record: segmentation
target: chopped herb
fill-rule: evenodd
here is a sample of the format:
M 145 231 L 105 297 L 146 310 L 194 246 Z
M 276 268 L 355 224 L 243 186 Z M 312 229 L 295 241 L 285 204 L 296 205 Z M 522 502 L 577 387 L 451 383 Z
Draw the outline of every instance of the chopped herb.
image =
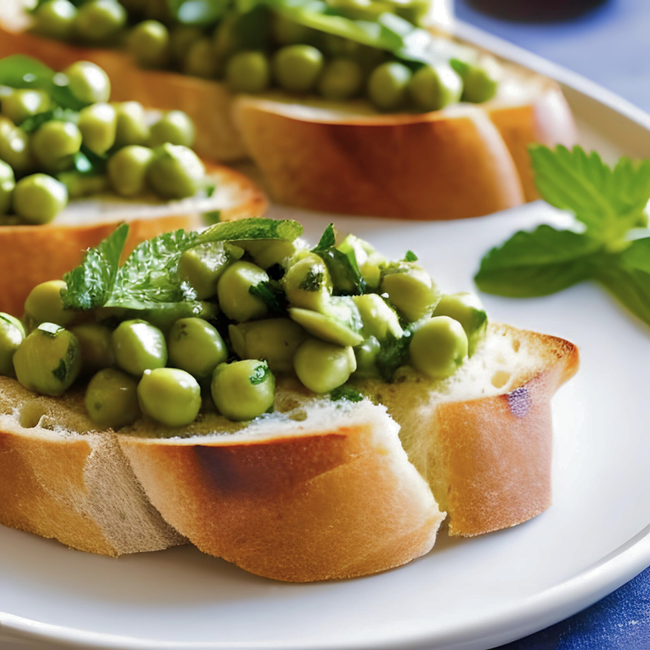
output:
M 310 292 L 314 292 L 319 291 L 323 284 L 324 278 L 324 271 L 315 271 L 314 269 L 310 269 L 306 275 L 303 281 L 299 284 L 299 289 Z
M 409 249 L 406 253 L 403 261 L 408 262 L 414 262 L 418 261 L 418 257 L 415 253 L 410 250 Z
M 366 292 L 366 283 L 359 269 L 353 249 L 346 252 L 339 250 L 335 247 L 336 241 L 336 235 L 333 224 L 329 224 L 325 230 L 318 244 L 312 251 L 323 259 L 332 277 L 335 293 L 339 295 L 362 294 Z
M 286 314 L 288 303 L 284 292 L 278 282 L 274 280 L 263 281 L 254 286 L 249 287 L 249 293 L 263 301 L 267 306 L 271 315 L 278 316 Z
M 337 388 L 330 392 L 330 397 L 332 401 L 337 401 L 344 400 L 355 403 L 363 400 L 364 398 L 363 394 L 357 390 L 351 388 L 344 385 Z
M 381 343 L 381 348 L 377 355 L 376 364 L 378 370 L 382 378 L 387 382 L 391 382 L 397 369 L 409 363 L 409 347 L 412 335 L 412 329 L 405 329 L 402 337 L 397 338 L 390 333 L 385 342 Z
M 270 371 L 267 362 L 262 362 L 254 369 L 253 373 L 249 376 L 249 380 L 252 385 L 258 385 L 262 383 L 267 379 L 270 374 Z

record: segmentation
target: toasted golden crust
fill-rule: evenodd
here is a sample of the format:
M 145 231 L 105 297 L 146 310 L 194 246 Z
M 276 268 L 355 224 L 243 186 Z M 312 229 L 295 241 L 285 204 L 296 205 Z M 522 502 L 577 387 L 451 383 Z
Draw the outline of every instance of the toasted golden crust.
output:
M 240 442 L 225 437 L 189 444 L 123 437 L 119 441 L 152 502 L 166 519 L 202 551 L 226 559 L 255 574 L 279 580 L 301 582 L 366 575 L 398 566 L 430 551 L 443 515 L 439 511 L 426 485 L 406 457 L 399 444 L 395 427 L 387 429 L 380 419 L 352 424 L 325 424 L 305 435 L 278 435 Z
M 97 211 L 88 216 L 88 221 L 78 220 L 72 223 L 37 226 L 0 226 L 0 310 L 18 316 L 22 315 L 25 300 L 29 292 L 36 284 L 62 276 L 81 262 L 86 250 L 98 244 L 115 229 L 117 224 L 126 221 L 130 224 L 129 238 L 125 247 L 125 254 L 129 253 L 140 243 L 162 233 L 178 229 L 193 230 L 203 225 L 202 215 L 194 210 L 187 211 L 187 205 L 183 204 L 184 214 L 173 214 L 178 208 L 172 205 L 165 213 L 153 215 L 142 214 L 141 204 L 135 218 L 123 207 L 114 213 Z M 263 194 L 247 177 L 230 169 L 209 163 L 206 168 L 216 185 L 213 205 L 209 209 L 221 209 L 221 220 L 231 220 L 262 215 L 268 204 Z
M 240 128 L 251 155 L 262 171 L 273 198 L 280 202 L 304 208 L 332 212 L 412 219 L 453 219 L 479 216 L 521 204 L 524 200 L 520 181 L 509 151 L 495 126 L 480 109 L 469 107 L 450 113 L 438 112 L 419 115 L 399 115 L 326 120 L 295 114 L 284 103 L 240 97 L 235 104 Z
M 80 550 L 114 556 L 126 553 L 159 550 L 184 542 L 183 538 L 166 524 L 147 499 L 120 451 L 114 433 L 93 433 L 92 425 L 85 415 L 82 396 L 75 394 L 61 398 L 38 397 L 10 378 L 0 376 L 0 524 L 58 540 L 69 546 Z
M 410 459 L 428 480 L 440 507 L 448 512 L 450 535 L 474 536 L 517 525 L 541 513 L 552 504 L 551 479 L 552 437 L 551 398 L 560 386 L 578 371 L 579 357 L 576 346 L 562 339 L 501 325 L 491 325 L 490 337 L 503 336 L 519 353 L 529 354 L 535 362 L 500 378 L 505 383 L 503 389 L 485 397 L 459 401 L 452 399 L 430 400 L 429 395 L 417 389 L 404 389 L 398 385 L 381 391 L 382 401 L 401 428 L 401 437 Z

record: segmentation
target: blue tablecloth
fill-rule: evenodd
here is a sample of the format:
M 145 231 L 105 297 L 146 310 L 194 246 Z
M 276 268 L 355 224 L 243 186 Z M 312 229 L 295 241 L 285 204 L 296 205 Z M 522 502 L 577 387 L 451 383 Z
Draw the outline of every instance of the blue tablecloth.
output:
M 610 0 L 596 9 L 570 21 L 538 24 L 505 21 L 482 14 L 470 7 L 466 0 L 456 0 L 456 14 L 461 19 L 577 72 L 611 90 L 650 113 L 650 0 Z M 650 568 L 611 595 L 582 613 L 527 638 L 502 647 L 510 650 L 590 650 L 594 649 L 639 650 L 650 649 Z

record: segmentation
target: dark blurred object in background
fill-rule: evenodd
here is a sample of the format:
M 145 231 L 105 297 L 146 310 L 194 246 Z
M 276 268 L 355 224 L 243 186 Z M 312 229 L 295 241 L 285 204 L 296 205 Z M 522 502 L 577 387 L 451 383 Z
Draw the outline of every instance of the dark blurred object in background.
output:
M 499 18 L 520 21 L 557 21 L 572 18 L 589 11 L 605 3 L 608 0 L 466 0 L 467 5 Z

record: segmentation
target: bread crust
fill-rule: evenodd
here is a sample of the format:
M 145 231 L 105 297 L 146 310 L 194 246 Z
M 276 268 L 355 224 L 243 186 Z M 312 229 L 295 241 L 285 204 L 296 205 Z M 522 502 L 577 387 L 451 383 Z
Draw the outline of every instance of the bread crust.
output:
M 38 397 L 10 378 L 0 376 L 0 524 L 49 538 L 53 538 L 75 549 L 112 556 L 128 553 L 160 550 L 186 541 L 167 524 L 149 502 L 120 450 L 114 433 L 95 433 L 83 410 L 83 399 L 74 394 L 63 398 Z M 61 432 L 67 426 L 85 434 L 78 436 Z
M 503 336 L 513 345 L 532 352 L 537 360 L 536 367 L 513 375 L 498 394 L 474 399 L 457 401 L 448 399 L 432 402 L 426 396 L 412 389 L 408 399 L 399 385 L 381 390 L 382 401 L 401 428 L 401 438 L 411 460 L 428 480 L 438 504 L 448 513 L 449 533 L 454 536 L 475 536 L 514 526 L 530 519 L 546 510 L 552 503 L 551 468 L 553 435 L 551 413 L 551 399 L 560 386 L 576 373 L 579 365 L 579 354 L 576 346 L 563 339 L 493 323 L 489 329 L 489 336 Z
M 0 226 L 0 311 L 22 316 L 25 299 L 35 285 L 61 276 L 80 264 L 87 249 L 96 246 L 114 230 L 117 224 L 125 221 L 129 223 L 129 235 L 125 248 L 125 255 L 129 253 L 140 243 L 163 233 L 178 229 L 193 230 L 204 225 L 201 214 L 183 204 L 182 214 L 175 213 L 179 208 L 173 205 L 161 216 L 131 215 L 123 208 L 115 212 L 98 213 L 89 217 L 87 222 L 82 221 L 71 224 L 56 224 L 37 226 Z M 231 220 L 262 215 L 266 209 L 267 203 L 265 196 L 249 178 L 233 170 L 213 163 L 206 163 L 206 170 L 217 186 L 211 210 L 222 206 L 221 220 Z
M 361 419 L 357 424 L 342 424 L 325 424 L 305 436 L 283 435 L 238 441 L 236 436 L 210 439 L 198 444 L 179 441 L 158 441 L 122 436 L 119 441 L 147 494 L 166 520 L 191 540 L 200 550 L 225 559 L 254 574 L 282 581 L 301 582 L 355 577 L 375 573 L 401 565 L 430 551 L 443 517 L 426 486 L 399 445 L 396 429 Z M 379 408 L 366 404 L 365 409 Z

